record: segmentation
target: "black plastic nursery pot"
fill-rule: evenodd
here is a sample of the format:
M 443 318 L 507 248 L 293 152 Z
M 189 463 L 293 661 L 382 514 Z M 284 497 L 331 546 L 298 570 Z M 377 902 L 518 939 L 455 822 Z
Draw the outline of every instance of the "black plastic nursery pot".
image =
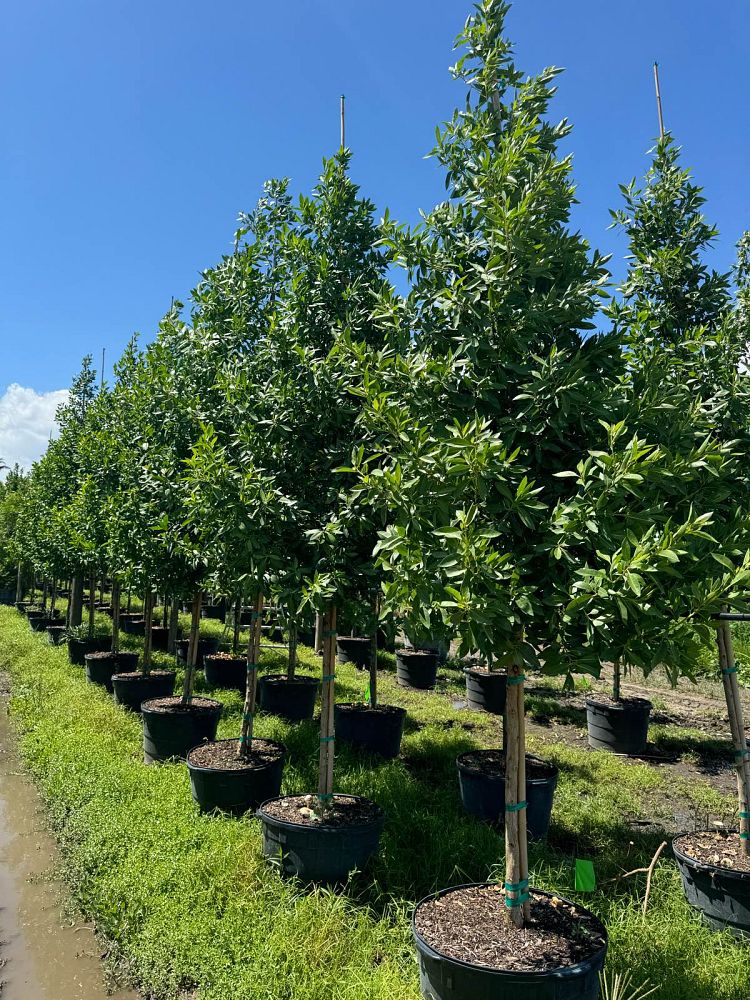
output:
M 198 759 L 203 751 L 215 748 L 226 747 L 235 759 L 238 740 L 232 739 L 206 744 L 193 748 L 187 756 L 187 765 L 190 776 L 192 796 L 203 812 L 218 810 L 234 815 L 241 815 L 269 799 L 275 799 L 280 792 L 287 749 L 282 743 L 272 740 L 253 740 L 253 749 L 262 748 L 264 759 L 259 764 L 251 758 L 246 766 L 229 768 L 203 764 Z
M 15 602 L 15 606 L 19 613 L 25 613 L 26 608 L 30 606 L 33 603 L 29 601 L 19 601 Z
M 205 680 L 209 686 L 222 689 L 238 690 L 243 693 L 246 687 L 247 673 L 247 662 L 245 658 L 239 657 L 228 657 L 214 654 L 204 656 L 204 662 Z
M 176 675 L 175 671 L 155 670 L 145 674 L 133 671 L 116 673 L 112 677 L 113 692 L 116 703 L 134 712 L 140 712 L 142 703 L 151 699 L 168 698 L 173 695 Z
M 594 698 L 586 698 L 588 741 L 590 747 L 628 755 L 641 755 L 646 752 L 649 722 L 652 705 L 648 700 L 640 698 L 631 698 L 618 702 L 607 703 L 598 701 Z
M 285 675 L 269 675 L 259 677 L 260 708 L 264 711 L 292 721 L 300 721 L 312 719 L 314 714 L 319 682 L 316 678 L 296 674 L 291 680 Z
M 66 632 L 66 626 L 58 624 L 48 625 L 46 629 L 50 642 L 54 645 L 60 645 L 64 640 Z
M 433 900 L 442 899 L 452 893 L 471 888 L 487 888 L 487 883 L 448 888 L 423 899 L 415 907 L 412 918 L 412 931 L 418 953 L 421 991 L 426 1000 L 598 1000 L 600 993 L 599 974 L 605 964 L 608 942 L 605 927 L 596 921 L 605 943 L 587 959 L 574 965 L 540 971 L 506 971 L 469 963 L 442 954 L 429 945 L 417 930 L 419 909 Z M 576 906 L 576 911 L 592 920 L 596 920 L 591 913 L 582 907 Z M 548 897 L 552 894 L 531 888 L 532 897 Z
M 198 639 L 198 647 L 196 665 L 198 669 L 203 669 L 204 665 L 204 657 L 216 654 L 219 648 L 219 638 L 207 637 Z M 190 643 L 188 639 L 177 640 L 176 646 L 177 658 L 187 663 L 188 648 Z
M 201 610 L 201 614 L 203 618 L 223 621 L 225 617 L 225 606 L 222 604 L 217 604 L 213 605 L 209 604 L 204 604 Z
M 140 618 L 126 618 L 121 621 L 121 629 L 126 634 L 139 637 L 145 637 L 145 620 L 139 617 Z
M 358 669 L 369 669 L 372 653 L 372 640 L 366 637 L 338 636 L 336 642 L 336 660 L 338 664 L 353 663 Z
M 68 651 L 69 661 L 73 664 L 81 666 L 85 666 L 85 658 L 86 654 L 96 652 L 106 652 L 111 649 L 112 641 L 110 637 L 94 637 L 92 638 L 70 638 L 68 641 Z
M 334 709 L 334 719 L 336 738 L 341 741 L 371 753 L 377 754 L 387 759 L 393 759 L 399 755 L 406 714 L 406 709 L 390 706 L 379 706 L 375 708 L 359 703 L 337 703 Z
M 438 654 L 430 651 L 400 649 L 396 655 L 396 670 L 397 682 L 403 686 L 423 690 L 428 690 L 434 688 L 436 682 L 438 662 Z
M 716 931 L 729 930 L 735 937 L 750 943 L 750 872 L 745 872 L 707 863 L 689 856 L 681 847 L 685 836 L 674 839 L 672 846 L 673 852 L 682 881 L 684 891 L 688 904 L 700 913 L 706 924 Z
M 378 850 L 380 837 L 384 823 L 384 814 L 378 806 L 376 816 L 369 822 L 356 825 L 335 826 L 324 823 L 310 825 L 285 821 L 269 814 L 268 806 L 280 799 L 274 798 L 263 802 L 256 814 L 262 824 L 264 857 L 279 861 L 283 875 L 314 883 L 333 884 L 344 882 L 353 871 L 364 869 L 370 859 Z M 369 801 L 357 796 L 340 796 L 335 798 L 364 803 Z
M 151 698 L 140 705 L 143 725 L 144 762 L 149 763 L 177 759 L 185 759 L 189 751 L 204 741 L 214 741 L 222 709 L 222 704 L 212 699 L 194 698 L 190 705 L 182 705 L 180 698 Z
M 112 678 L 114 673 L 135 671 L 138 661 L 138 653 L 126 652 L 114 653 L 110 651 L 87 653 L 85 657 L 85 668 L 88 681 L 105 687 L 111 694 L 113 690 Z
M 297 640 L 298 644 L 303 645 L 310 648 L 314 648 L 315 638 L 315 633 L 313 629 L 300 628 L 297 632 Z
M 151 635 L 152 633 L 152 649 L 159 651 L 167 651 L 169 638 L 169 628 L 162 626 L 152 626 Z
M 505 783 L 502 750 L 472 750 L 459 755 L 456 760 L 462 804 L 468 814 L 489 823 L 504 825 L 505 809 Z M 559 771 L 555 766 L 530 755 L 526 755 L 526 798 L 527 804 L 526 815 L 528 835 L 532 839 L 540 840 L 545 838 L 548 832 Z
M 29 621 L 32 631 L 43 632 L 49 627 L 59 624 L 59 619 L 55 616 L 44 615 L 29 617 Z
M 507 675 L 503 672 L 482 670 L 474 668 L 465 668 L 465 673 L 467 703 L 470 708 L 502 716 L 505 710 Z

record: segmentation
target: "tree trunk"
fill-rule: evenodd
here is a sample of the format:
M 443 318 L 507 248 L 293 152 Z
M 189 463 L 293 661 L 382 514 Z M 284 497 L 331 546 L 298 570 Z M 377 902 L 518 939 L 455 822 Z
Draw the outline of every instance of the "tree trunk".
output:
M 57 579 L 53 577 L 52 581 L 51 592 L 51 601 L 50 606 L 51 612 L 54 616 L 54 611 L 56 610 L 57 594 Z
M 133 589 L 129 588 L 127 594 L 127 613 L 129 614 L 131 613 L 132 595 L 132 590 Z
M 317 811 L 320 816 L 324 815 L 330 806 L 333 798 L 333 773 L 335 749 L 334 716 L 335 690 L 336 638 L 337 609 L 335 605 L 329 605 L 323 617 L 322 637 L 323 651 L 319 771 L 318 802 Z
M 16 603 L 23 601 L 23 571 L 22 564 L 20 561 L 17 566 L 16 596 Z
M 46 578 L 43 580 L 42 593 L 42 601 L 41 606 L 43 611 L 46 611 L 47 607 L 48 593 L 48 582 Z
M 619 659 L 614 662 L 613 698 L 616 702 L 621 701 L 621 665 Z
M 71 594 L 69 599 L 68 618 L 68 623 L 69 627 L 75 627 L 81 625 L 83 617 L 83 584 L 81 575 L 75 575 L 71 581 Z
M 202 597 L 202 592 L 198 591 L 194 594 L 192 604 L 191 627 L 188 646 L 187 662 L 184 679 L 182 701 L 183 705 L 190 705 L 192 700 L 194 679 L 198 653 Z
M 149 585 L 144 594 L 144 634 L 143 657 L 143 675 L 149 676 L 152 664 L 152 657 L 153 637 L 152 633 L 153 613 L 153 595 Z
M 525 774 L 525 734 L 523 680 L 522 665 L 515 661 L 509 668 L 506 701 L 507 740 L 505 786 L 505 839 L 506 851 L 505 898 L 510 917 L 515 926 L 521 927 L 529 914 L 528 897 L 528 855 L 525 802 L 526 789 Z
M 91 575 L 89 582 L 89 594 L 88 625 L 88 630 L 89 638 L 94 637 L 95 623 L 96 599 L 96 585 L 95 576 Z
M 241 626 L 242 610 L 242 599 L 240 595 L 236 600 L 234 606 L 233 631 L 232 646 L 233 655 L 237 656 L 239 652 L 239 643 Z
M 112 642 L 111 649 L 114 654 L 120 653 L 120 584 L 117 579 L 113 579 L 112 586 Z
M 168 642 L 168 651 L 171 655 L 176 653 L 176 646 L 179 622 L 179 606 L 177 596 L 174 594 L 170 612 Z
M 369 703 L 371 708 L 377 708 L 378 702 L 378 629 L 380 610 L 380 600 L 376 599 L 374 608 L 375 616 L 375 620 L 371 642 L 369 673 Z
M 262 622 L 264 599 L 263 594 L 258 594 L 252 614 L 251 621 L 250 635 L 247 652 L 246 690 L 238 752 L 240 756 L 246 757 L 250 755 L 252 747 L 257 689 L 257 679 L 262 631 Z
M 314 641 L 315 645 L 315 652 L 319 654 L 323 652 L 324 643 L 323 636 L 323 616 L 317 611 L 315 622 L 315 637 Z
M 740 847 L 743 853 L 750 856 L 750 757 L 745 734 L 743 712 L 732 640 L 730 622 L 721 622 L 717 631 L 717 639 L 720 665 L 729 718 L 731 735 L 733 739 L 739 806 Z
M 295 618 L 290 618 L 288 626 L 289 642 L 287 675 L 290 680 L 294 678 L 296 671 L 297 663 L 298 633 L 297 622 Z

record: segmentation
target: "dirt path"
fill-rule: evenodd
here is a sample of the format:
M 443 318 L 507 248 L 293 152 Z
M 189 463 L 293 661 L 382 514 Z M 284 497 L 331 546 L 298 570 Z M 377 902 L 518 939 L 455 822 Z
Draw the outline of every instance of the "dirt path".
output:
M 0 695 L 0 997 L 4 1000 L 107 1000 L 137 1000 L 136 994 L 128 990 L 107 991 L 97 940 L 89 926 L 73 923 L 64 913 L 65 889 L 52 873 L 59 861 L 56 845 L 44 825 L 41 803 L 32 782 L 23 772 L 15 750 L 8 722 L 5 699 Z

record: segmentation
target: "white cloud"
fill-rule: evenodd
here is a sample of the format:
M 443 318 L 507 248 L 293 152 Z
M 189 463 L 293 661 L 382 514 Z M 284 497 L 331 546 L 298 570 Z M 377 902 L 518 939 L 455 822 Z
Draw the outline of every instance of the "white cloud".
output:
M 45 451 L 51 434 L 56 428 L 54 417 L 58 406 L 67 399 L 68 391 L 64 389 L 39 394 L 34 389 L 13 383 L 9 385 L 0 399 L 0 457 L 6 465 L 12 467 L 16 462 L 27 470 Z

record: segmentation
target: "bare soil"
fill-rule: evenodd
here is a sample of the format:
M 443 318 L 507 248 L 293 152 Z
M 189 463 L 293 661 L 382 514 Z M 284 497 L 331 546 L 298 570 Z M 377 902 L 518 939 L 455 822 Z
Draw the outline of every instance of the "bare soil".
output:
M 366 799 L 360 799 L 344 795 L 335 795 L 327 811 L 323 823 L 311 814 L 317 798 L 313 795 L 298 795 L 277 799 L 264 806 L 264 812 L 276 819 L 302 826 L 336 827 L 368 825 L 382 815 L 382 809 L 375 803 Z
M 508 916 L 504 888 L 498 885 L 459 889 L 420 906 L 415 917 L 416 929 L 426 943 L 442 955 L 468 963 L 497 970 L 525 972 L 549 971 L 573 965 L 592 957 L 603 946 L 605 939 L 604 928 L 598 920 L 558 898 L 532 895 L 531 918 L 523 928 L 516 928 Z
M 703 831 L 685 835 L 680 839 L 677 845 L 682 852 L 697 861 L 723 868 L 750 874 L 750 855 L 745 854 L 742 850 L 740 837 L 737 832 Z
M 206 698 L 194 697 L 189 705 L 182 704 L 181 699 L 174 697 L 170 698 L 151 699 L 148 703 L 148 710 L 164 714 L 212 714 L 221 706 L 219 702 Z
M 239 756 L 239 740 L 225 740 L 201 744 L 191 751 L 188 757 L 189 763 L 195 766 L 220 770 L 253 770 L 270 765 L 285 755 L 282 747 L 277 743 L 260 739 L 253 739 L 250 754 Z
M 491 777 L 504 777 L 506 764 L 505 755 L 501 750 L 487 749 L 489 750 L 479 750 L 463 754 L 460 759 L 462 767 L 475 773 Z M 526 755 L 526 774 L 527 780 L 544 779 L 551 777 L 554 773 L 554 768 L 550 765 L 533 757 Z

